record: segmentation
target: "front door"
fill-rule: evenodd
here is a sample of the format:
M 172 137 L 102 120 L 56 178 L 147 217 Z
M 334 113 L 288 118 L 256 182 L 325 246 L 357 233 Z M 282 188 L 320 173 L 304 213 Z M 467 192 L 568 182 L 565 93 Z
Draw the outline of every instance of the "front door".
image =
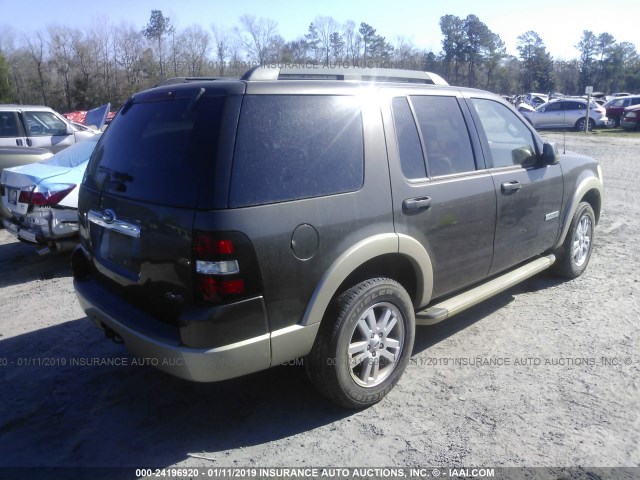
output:
M 551 248 L 555 242 L 558 234 L 563 192 L 563 181 L 561 165 L 541 165 L 539 153 L 540 146 L 531 130 L 511 109 L 499 102 L 488 99 L 472 98 L 470 102 L 477 115 L 484 135 L 485 149 L 493 165 L 491 172 L 497 194 L 497 215 L 494 245 L 494 257 L 491 269 L 491 274 L 497 273 L 533 257 Z

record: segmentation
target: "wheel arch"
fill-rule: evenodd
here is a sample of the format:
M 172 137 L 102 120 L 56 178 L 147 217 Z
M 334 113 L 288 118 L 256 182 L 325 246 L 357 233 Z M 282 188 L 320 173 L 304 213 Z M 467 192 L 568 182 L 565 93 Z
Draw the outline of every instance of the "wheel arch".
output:
M 433 282 L 432 264 L 427 252 L 419 242 L 408 236 L 390 233 L 377 235 L 357 243 L 341 255 L 325 273 L 315 290 L 306 308 L 301 324 L 305 326 L 320 322 L 335 295 L 364 280 L 375 277 L 388 277 L 400 283 L 409 295 L 415 308 L 426 305 L 431 297 Z
M 596 224 L 598 223 L 601 214 L 603 197 L 603 189 L 601 179 L 594 177 L 590 177 L 583 180 L 578 186 L 564 214 L 561 233 L 556 243 L 555 248 L 559 248 L 564 242 L 568 233 L 573 216 L 578 207 L 581 202 L 588 202 L 591 206 L 595 215 Z

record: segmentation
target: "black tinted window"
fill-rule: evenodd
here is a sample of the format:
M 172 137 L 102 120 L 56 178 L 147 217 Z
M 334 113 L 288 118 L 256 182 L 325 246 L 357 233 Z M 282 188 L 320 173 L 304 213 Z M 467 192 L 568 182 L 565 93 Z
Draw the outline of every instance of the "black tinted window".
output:
M 423 153 L 415 121 L 409 105 L 407 99 L 403 97 L 393 98 L 393 114 L 399 153 L 402 170 L 406 178 L 423 178 L 427 176 Z
M 0 137 L 19 137 L 19 132 L 18 125 L 15 112 L 0 112 Z
M 86 186 L 113 194 L 146 201 L 178 206 L 194 206 L 197 202 L 199 173 L 202 160 L 215 161 L 215 156 L 223 97 L 201 98 L 195 105 L 193 101 L 194 94 L 171 100 L 135 103 L 123 114 L 118 115 L 104 134 L 92 156 L 86 175 Z
M 237 135 L 233 164 L 230 199 L 230 207 L 237 207 L 264 204 L 355 191 L 362 186 L 364 174 L 363 157 L 363 135 L 360 109 L 356 98 L 347 96 L 315 96 L 249 95 L 244 98 Z
M 455 97 L 423 96 L 412 96 L 411 98 L 425 145 L 429 176 L 436 176 L 473 171 L 476 167 L 468 133 L 462 113 Z

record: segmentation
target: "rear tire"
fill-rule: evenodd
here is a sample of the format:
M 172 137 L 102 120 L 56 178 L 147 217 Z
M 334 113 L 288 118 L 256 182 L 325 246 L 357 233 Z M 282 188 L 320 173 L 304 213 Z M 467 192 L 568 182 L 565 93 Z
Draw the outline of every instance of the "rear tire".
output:
M 584 131 L 585 129 L 585 125 L 587 124 L 586 119 L 586 117 L 582 117 L 584 118 L 581 118 L 576 122 L 575 127 L 577 131 Z M 589 121 L 588 125 L 589 127 L 589 131 L 592 131 L 595 127 L 595 122 L 594 120 L 590 118 Z
M 359 409 L 368 407 L 380 401 L 397 383 L 410 359 L 415 335 L 415 318 L 412 302 L 404 288 L 395 281 L 387 278 L 375 278 L 360 283 L 336 297 L 325 315 L 313 348 L 305 363 L 310 380 L 323 396 L 346 408 Z
M 595 220 L 595 216 L 592 208 L 590 204 L 586 202 L 581 202 L 576 210 L 572 219 L 571 224 L 564 243 L 557 253 L 557 260 L 554 267 L 555 273 L 560 276 L 569 279 L 574 279 L 581 275 L 587 268 L 593 247 Z

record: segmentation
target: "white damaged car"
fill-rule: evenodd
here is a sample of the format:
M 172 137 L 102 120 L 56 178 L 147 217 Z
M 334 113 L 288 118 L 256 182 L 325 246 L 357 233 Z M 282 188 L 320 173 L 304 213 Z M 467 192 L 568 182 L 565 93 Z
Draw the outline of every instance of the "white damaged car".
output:
M 36 246 L 39 254 L 70 249 L 77 244 L 78 222 L 78 188 L 81 183 L 90 157 L 101 135 L 97 135 L 89 139 L 71 146 L 59 152 L 49 159 L 42 162 L 5 169 L 0 174 L 0 189 L 3 217 L 2 222 L 6 230 L 21 240 Z

